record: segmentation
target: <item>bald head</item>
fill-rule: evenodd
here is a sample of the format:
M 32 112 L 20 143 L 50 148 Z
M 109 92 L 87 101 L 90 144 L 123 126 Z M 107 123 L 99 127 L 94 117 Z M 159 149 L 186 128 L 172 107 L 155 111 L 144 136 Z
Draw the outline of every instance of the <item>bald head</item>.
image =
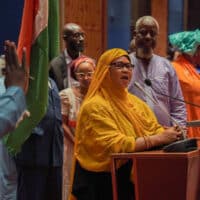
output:
M 156 28 L 159 33 L 159 25 L 156 19 L 151 16 L 142 16 L 144 17 L 140 17 L 136 22 L 136 28 L 135 28 L 137 32 L 140 28 L 142 27 L 140 26 L 152 26 L 156 27 Z
M 85 34 L 81 26 L 77 24 L 73 23 L 68 23 L 64 25 L 63 32 L 63 38 L 65 43 L 65 47 L 66 47 L 68 53 L 73 59 L 78 57 L 79 53 L 84 51 L 84 44 Z
M 68 23 L 64 25 L 63 30 L 63 38 L 65 39 L 72 34 L 76 32 L 83 32 L 83 30 L 81 26 L 77 24 L 73 23 Z

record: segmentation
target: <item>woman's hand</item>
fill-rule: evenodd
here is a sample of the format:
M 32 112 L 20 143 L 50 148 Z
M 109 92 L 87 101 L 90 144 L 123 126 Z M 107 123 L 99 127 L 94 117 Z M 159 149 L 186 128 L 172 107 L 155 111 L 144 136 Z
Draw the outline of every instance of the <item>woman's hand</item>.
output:
M 160 140 L 161 144 L 168 144 L 181 139 L 183 138 L 182 131 L 182 129 L 177 127 L 178 126 L 173 126 L 175 127 L 171 127 L 164 130 L 162 134 L 156 135 L 160 137 Z
M 178 126 L 173 126 L 175 127 L 165 127 L 163 133 L 158 134 L 149 136 L 145 136 L 137 138 L 136 143 L 135 151 L 142 151 L 150 149 L 154 147 L 160 146 L 172 143 L 173 142 L 177 141 L 183 138 L 182 131 L 182 129 L 177 127 Z

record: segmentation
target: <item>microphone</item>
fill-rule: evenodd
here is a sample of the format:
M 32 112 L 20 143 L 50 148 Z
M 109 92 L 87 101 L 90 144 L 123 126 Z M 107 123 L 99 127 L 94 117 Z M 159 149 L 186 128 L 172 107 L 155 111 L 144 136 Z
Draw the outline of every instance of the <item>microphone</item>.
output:
M 144 82 L 147 86 L 149 86 L 153 89 L 154 89 L 154 90 L 156 93 L 170 98 L 178 101 L 183 102 L 189 105 L 196 106 L 194 107 L 199 107 L 200 109 L 200 105 L 190 102 L 180 99 L 179 99 L 175 97 L 170 96 L 157 91 L 155 91 L 155 90 L 152 86 L 152 83 L 150 79 L 145 79 Z
M 152 86 L 151 80 L 149 79 L 145 79 L 144 81 L 147 86 Z

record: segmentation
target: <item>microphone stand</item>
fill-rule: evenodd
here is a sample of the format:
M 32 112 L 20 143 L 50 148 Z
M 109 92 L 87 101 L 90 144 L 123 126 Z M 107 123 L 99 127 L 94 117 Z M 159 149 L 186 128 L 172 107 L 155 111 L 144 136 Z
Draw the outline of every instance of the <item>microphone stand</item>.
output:
M 167 109 L 163 108 L 164 107 L 160 105 L 156 100 L 151 97 L 149 93 L 144 90 L 139 83 L 135 81 L 134 84 L 137 88 L 143 92 L 147 97 L 148 95 L 148 97 L 154 104 L 159 106 L 162 110 L 170 119 L 176 126 L 180 126 L 179 125 L 176 121 L 177 120 L 174 120 L 166 110 Z
M 149 86 L 157 93 L 172 99 L 185 103 L 193 106 L 198 107 L 200 108 L 200 105 L 195 104 L 181 99 L 178 99 L 178 98 L 167 95 L 160 92 L 156 91 L 155 90 L 152 86 L 151 80 L 149 79 L 145 79 L 144 81 L 147 86 Z M 189 127 L 200 127 L 200 120 L 193 120 L 195 121 L 190 121 L 186 122 L 186 126 Z
M 192 121 L 188 121 L 186 124 L 187 127 L 200 127 L 200 120 L 196 120 Z
M 139 83 L 135 81 L 134 84 L 137 88 L 143 92 L 147 97 L 148 95 L 148 97 L 154 104 L 159 106 L 161 109 L 169 118 L 173 123 L 175 125 L 178 127 L 180 127 L 176 120 L 173 119 L 165 108 L 161 105 L 154 99 L 152 98 L 150 94 L 143 89 Z M 183 139 L 186 138 L 185 134 L 185 130 L 183 129 L 181 129 L 182 135 L 183 135 Z
M 200 108 L 200 105 L 195 104 L 191 102 L 186 101 L 181 99 L 179 99 L 175 97 L 170 96 L 157 91 L 154 91 L 159 94 L 167 97 L 181 102 L 188 104 L 193 106 L 198 107 Z M 152 86 L 151 80 L 147 79 L 144 80 L 144 81 L 146 85 L 152 87 L 154 89 Z

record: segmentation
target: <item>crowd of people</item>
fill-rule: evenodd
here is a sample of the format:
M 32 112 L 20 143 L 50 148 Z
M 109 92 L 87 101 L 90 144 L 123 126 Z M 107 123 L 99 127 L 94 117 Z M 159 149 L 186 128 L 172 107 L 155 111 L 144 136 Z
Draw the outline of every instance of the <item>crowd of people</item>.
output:
M 49 68 L 48 93 L 48 107 L 45 115 L 22 146 L 20 153 L 13 157 L 8 152 L 2 141 L 2 137 L 12 131 L 23 119 L 31 114 L 26 109 L 25 90 L 28 80 L 25 57 L 26 51 L 24 47 L 22 62 L 18 60 L 15 44 L 10 41 L 5 41 L 5 67 L 3 71 L 4 78 L 0 87 L 4 90 L 0 97 L 0 105 L 1 109 L 0 118 L 0 161 L 0 199 L 7 200 L 113 200 L 110 164 L 111 160 L 110 156 L 114 153 L 126 153 L 151 150 L 153 148 L 160 147 L 185 138 L 200 137 L 200 127 L 186 127 L 188 121 L 199 120 L 200 116 L 200 107 L 198 103 L 200 99 L 200 75 L 197 70 L 200 65 L 200 30 L 176 33 L 169 36 L 170 48 L 169 56 L 165 58 L 155 54 L 154 50 L 158 42 L 159 25 L 156 19 L 151 16 L 144 16 L 137 19 L 130 46 L 129 51 L 118 48 L 110 49 L 104 52 L 97 61 L 88 56 L 84 55 L 85 32 L 80 25 L 73 23 L 64 24 L 63 32 L 64 50 L 50 62 Z M 117 163 L 118 177 L 117 175 L 119 200 L 135 200 L 134 182 L 131 178 L 132 170 L 132 161 L 123 160 Z

